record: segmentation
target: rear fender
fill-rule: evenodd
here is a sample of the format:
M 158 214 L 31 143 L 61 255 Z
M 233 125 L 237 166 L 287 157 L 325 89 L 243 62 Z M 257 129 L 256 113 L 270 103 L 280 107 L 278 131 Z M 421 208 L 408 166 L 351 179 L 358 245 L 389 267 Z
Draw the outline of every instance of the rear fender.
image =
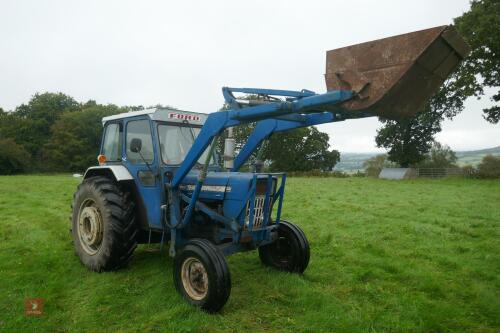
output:
M 96 166 L 88 168 L 83 177 L 85 179 L 90 177 L 99 176 L 112 177 L 115 181 L 119 182 L 129 180 L 133 180 L 132 176 L 125 166 L 121 165 L 106 165 L 104 166 Z
M 97 166 L 88 168 L 84 174 L 83 179 L 98 176 L 102 176 L 111 179 L 120 184 L 120 185 L 131 193 L 132 199 L 136 204 L 136 219 L 139 227 L 144 230 L 149 230 L 149 228 L 145 206 L 134 181 L 133 177 L 126 167 L 122 165 L 105 165 L 103 166 Z

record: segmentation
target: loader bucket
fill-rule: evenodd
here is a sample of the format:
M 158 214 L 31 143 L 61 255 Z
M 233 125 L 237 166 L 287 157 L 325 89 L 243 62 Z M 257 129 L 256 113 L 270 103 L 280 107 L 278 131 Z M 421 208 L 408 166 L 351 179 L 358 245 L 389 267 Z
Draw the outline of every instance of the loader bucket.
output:
M 354 45 L 333 50 L 327 52 L 325 78 L 328 91 L 341 89 L 346 90 L 352 90 L 358 93 L 356 98 L 345 102 L 341 106 L 346 110 L 364 112 L 391 119 L 396 119 L 415 115 L 421 108 L 439 89 L 442 84 L 469 52 L 469 47 L 464 41 L 453 26 L 441 26 L 433 28 Z

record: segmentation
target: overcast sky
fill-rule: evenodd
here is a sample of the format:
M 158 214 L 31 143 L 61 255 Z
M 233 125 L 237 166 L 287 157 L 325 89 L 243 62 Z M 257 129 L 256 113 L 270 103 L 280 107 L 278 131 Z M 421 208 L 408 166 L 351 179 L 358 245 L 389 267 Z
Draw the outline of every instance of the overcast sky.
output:
M 325 51 L 334 48 L 450 23 L 470 7 L 467 0 L 374 1 L 234 1 L 84 1 L 0 0 L 0 107 L 9 110 L 28 100 L 36 92 L 63 92 L 80 101 L 93 99 L 100 103 L 113 103 L 119 105 L 140 105 L 167 104 L 183 109 L 207 113 L 216 111 L 223 103 L 220 87 L 225 86 L 288 89 L 308 89 L 324 93 Z M 453 121 L 446 121 L 437 139 L 457 150 L 477 149 L 500 145 L 500 125 L 491 125 L 481 118 L 481 109 L 489 104 L 488 97 L 480 101 L 470 100 L 464 112 Z M 330 134 L 332 147 L 341 151 L 356 152 L 376 151 L 374 136 L 380 124 L 375 118 L 319 126 Z

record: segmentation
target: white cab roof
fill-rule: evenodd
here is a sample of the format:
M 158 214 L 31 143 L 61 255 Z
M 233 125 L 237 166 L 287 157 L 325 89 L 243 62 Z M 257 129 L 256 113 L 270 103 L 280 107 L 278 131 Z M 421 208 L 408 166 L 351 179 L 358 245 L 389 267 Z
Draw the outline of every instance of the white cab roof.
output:
M 188 122 L 191 124 L 196 124 L 200 125 L 204 124 L 208 116 L 208 114 L 179 110 L 168 108 L 152 108 L 144 110 L 128 112 L 105 117 L 102 120 L 103 124 L 109 121 L 114 120 L 144 115 L 148 115 L 152 120 L 164 121 L 173 122 L 183 123 Z

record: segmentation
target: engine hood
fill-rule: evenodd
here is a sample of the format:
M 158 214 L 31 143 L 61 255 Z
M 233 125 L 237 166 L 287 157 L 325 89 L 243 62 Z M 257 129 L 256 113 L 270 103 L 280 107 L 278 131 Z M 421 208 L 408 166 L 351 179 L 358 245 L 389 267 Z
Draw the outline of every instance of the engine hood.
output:
M 227 172 L 208 172 L 200 194 L 200 199 L 225 200 L 223 199 L 234 200 L 243 200 L 248 192 L 254 175 L 253 173 Z M 185 178 L 180 187 L 181 191 L 189 195 L 193 192 L 195 186 L 198 180 L 200 171 L 196 170 L 192 170 Z
M 224 216 L 235 219 L 240 218 L 242 213 L 245 213 L 245 208 L 247 204 L 248 197 L 253 180 L 256 174 L 252 173 L 228 172 L 208 172 L 208 173 L 202 188 L 199 199 L 206 202 L 211 201 L 221 201 L 223 204 L 223 212 Z M 194 190 L 200 172 L 197 170 L 192 170 L 186 177 L 180 186 L 182 192 L 190 196 Z M 257 174 L 257 178 L 266 178 L 270 174 Z

